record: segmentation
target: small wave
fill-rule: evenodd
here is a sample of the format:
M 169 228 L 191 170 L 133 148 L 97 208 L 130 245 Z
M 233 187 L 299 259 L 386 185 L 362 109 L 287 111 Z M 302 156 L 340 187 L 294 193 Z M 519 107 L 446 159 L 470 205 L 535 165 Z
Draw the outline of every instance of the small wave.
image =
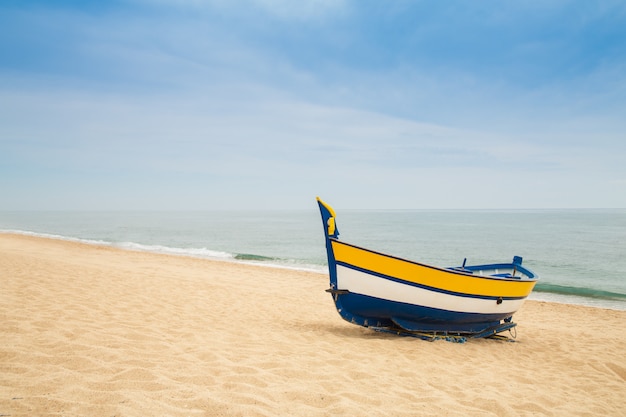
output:
M 70 237 L 66 236 L 47 233 L 34 232 L 30 231 L 16 230 L 6 230 L 2 229 L 0 232 L 28 236 L 67 241 L 71 242 L 82 243 L 93 245 L 109 245 L 112 243 L 101 240 L 95 239 L 89 239 Z
M 590 298 L 613 300 L 619 300 L 626 301 L 626 294 L 589 288 L 566 286 L 554 284 L 542 283 L 538 283 L 535 288 L 535 292 L 553 293 L 551 294 L 567 295 Z
M 309 261 L 266 256 L 254 254 L 240 253 L 234 255 L 234 261 L 253 264 L 259 266 L 265 266 L 275 268 L 295 270 L 305 271 L 319 273 L 325 273 L 328 269 L 327 265 L 323 264 L 316 264 Z
M 140 251 L 157 253 L 186 256 L 209 258 L 233 259 L 234 255 L 227 252 L 211 250 L 206 248 L 188 248 L 172 247 L 161 245 L 155 245 L 143 244 L 132 242 L 114 242 L 95 239 L 88 239 L 71 237 L 53 234 L 18 230 L 6 230 L 2 229 L 0 232 L 16 234 L 27 236 L 38 237 L 59 240 L 101 246 L 105 246 L 128 250 Z
M 172 247 L 161 245 L 153 245 L 141 244 L 133 242 L 121 242 L 109 244 L 111 246 L 123 249 L 149 252 L 176 255 L 209 258 L 231 259 L 235 257 L 232 254 L 227 252 L 211 250 L 206 248 L 186 248 Z
M 70 237 L 61 235 L 19 230 L 9 230 L 1 229 L 0 233 L 8 233 L 66 241 L 86 244 L 91 245 L 111 247 L 126 250 L 156 253 L 189 257 L 211 259 L 228 260 L 238 262 L 255 264 L 255 265 L 315 272 L 323 272 L 327 271 L 327 265 L 320 265 L 293 259 L 286 259 L 246 253 L 232 253 L 221 251 L 212 250 L 207 248 L 196 248 L 190 247 L 186 248 L 161 245 L 156 245 L 144 244 L 133 242 L 114 242 L 95 239 L 89 239 Z
M 269 257 L 260 255 L 239 253 L 241 254 L 235 254 L 234 258 L 238 260 L 251 261 L 275 261 L 279 260 L 279 258 Z

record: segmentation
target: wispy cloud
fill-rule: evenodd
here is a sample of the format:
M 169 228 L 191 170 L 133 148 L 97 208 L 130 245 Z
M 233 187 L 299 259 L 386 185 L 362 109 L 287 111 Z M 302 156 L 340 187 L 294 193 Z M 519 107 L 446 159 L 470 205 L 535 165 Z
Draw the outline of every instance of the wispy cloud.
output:
M 325 189 L 350 206 L 358 206 L 374 193 L 390 207 L 571 206 L 626 206 L 624 179 L 626 91 L 626 58 L 619 52 L 626 35 L 624 5 L 608 2 L 596 5 L 580 2 L 506 4 L 454 2 L 450 3 L 323 1 L 300 2 L 252 0 L 246 2 L 163 0 L 157 3 L 137 0 L 107 4 L 35 3 L 25 8 L 14 2 L 0 11 L 0 69 L 0 169 L 13 185 L 4 192 L 15 207 L 46 206 L 51 195 L 63 188 L 62 204 L 82 204 L 87 193 L 95 206 L 222 207 L 247 206 L 264 191 L 275 205 L 299 207 Z M 89 185 L 89 179 L 108 190 L 102 199 Z M 511 199 L 497 200 L 512 189 L 518 190 Z M 40 200 L 29 195 L 40 189 Z

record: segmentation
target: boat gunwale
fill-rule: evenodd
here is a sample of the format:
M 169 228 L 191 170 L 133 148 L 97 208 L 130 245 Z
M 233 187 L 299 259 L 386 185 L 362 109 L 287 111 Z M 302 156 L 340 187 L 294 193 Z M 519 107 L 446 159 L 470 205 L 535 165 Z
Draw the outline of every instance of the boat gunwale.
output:
M 440 267 L 422 263 L 404 258 L 370 249 L 343 241 L 333 237 L 327 236 L 329 241 L 344 245 L 378 255 L 415 265 L 451 274 L 464 276 L 470 278 L 512 282 L 535 282 L 539 279 L 537 275 L 523 266 L 518 264 L 510 263 L 504 263 L 477 265 L 468 266 L 465 268 L 482 268 L 487 269 L 499 266 L 512 268 L 514 267 L 520 272 L 524 273 L 526 277 L 520 277 L 516 278 L 510 277 L 504 277 L 485 275 L 477 275 L 472 273 L 450 268 Z M 410 282 L 412 282 L 399 277 L 394 278 Z M 356 267 L 362 269 L 358 265 L 350 264 Z M 345 261 L 338 261 L 342 263 L 347 264 Z M 337 263 L 335 259 L 332 260 Z

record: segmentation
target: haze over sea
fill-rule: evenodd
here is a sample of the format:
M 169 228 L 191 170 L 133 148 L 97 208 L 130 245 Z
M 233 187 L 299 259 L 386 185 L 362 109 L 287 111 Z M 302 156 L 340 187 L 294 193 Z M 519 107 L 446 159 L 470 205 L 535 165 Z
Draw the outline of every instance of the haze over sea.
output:
M 626 209 L 551 209 L 547 210 L 337 210 L 337 223 L 342 240 L 371 249 L 416 261 L 442 267 L 459 266 L 466 257 L 469 264 L 509 261 L 515 255 L 523 256 L 525 265 L 539 275 L 540 281 L 530 298 L 535 299 L 626 310 L 626 282 L 623 278 L 626 268 Z M 23 233 L 129 249 L 226 260 L 317 271 L 328 273 L 321 222 L 317 210 L 274 211 L 0 211 L 0 231 Z M 320 291 L 326 290 L 326 282 L 320 282 Z

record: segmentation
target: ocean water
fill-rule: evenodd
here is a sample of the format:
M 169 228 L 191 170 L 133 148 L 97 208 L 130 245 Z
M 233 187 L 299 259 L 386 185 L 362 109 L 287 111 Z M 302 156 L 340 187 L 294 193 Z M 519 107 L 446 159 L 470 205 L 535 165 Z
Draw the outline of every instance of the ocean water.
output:
M 514 255 L 523 256 L 525 265 L 539 275 L 540 280 L 530 298 L 535 299 L 626 310 L 626 209 L 593 210 L 337 210 L 337 223 L 342 240 L 382 252 L 428 264 L 445 267 L 461 265 L 465 257 L 470 264 L 510 261 Z M 314 201 L 315 209 L 298 211 L 53 211 L 0 212 L 0 230 L 73 240 L 128 249 L 218 259 L 316 271 L 327 273 L 327 267 L 322 224 Z M 326 282 L 320 282 L 320 291 L 326 290 Z

